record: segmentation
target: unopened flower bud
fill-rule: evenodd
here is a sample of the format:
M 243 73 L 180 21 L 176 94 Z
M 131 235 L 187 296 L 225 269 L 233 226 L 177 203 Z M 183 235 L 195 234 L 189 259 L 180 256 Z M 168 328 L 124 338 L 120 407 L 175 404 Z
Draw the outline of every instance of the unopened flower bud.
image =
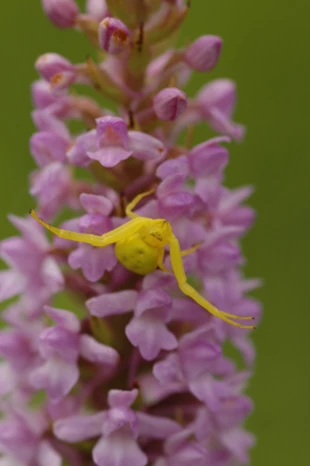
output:
M 129 40 L 129 30 L 123 22 L 118 19 L 112 17 L 108 17 L 101 22 L 99 26 L 99 43 L 101 48 L 112 54 L 117 54 L 121 52 L 128 46 Z
M 76 77 L 76 73 L 74 72 L 66 71 L 68 72 L 62 72 L 58 73 L 52 77 L 51 82 L 50 80 L 52 90 L 59 90 L 68 88 L 70 85 L 74 83 Z
M 77 15 L 78 16 L 79 12 L 78 8 L 74 0 L 42 0 L 43 9 L 50 20 L 54 25 L 60 28 L 70 28 L 74 26 Z
M 86 10 L 88 14 L 99 21 L 100 21 L 106 16 L 108 12 L 105 0 L 87 0 L 86 6 Z
M 174 120 L 186 109 L 187 105 L 187 98 L 186 94 L 177 88 L 171 87 L 162 90 L 155 96 L 153 102 L 153 106 L 156 116 L 161 120 Z
M 75 76 L 75 69 L 73 65 L 66 59 L 60 55 L 53 53 L 46 53 L 38 58 L 35 64 L 36 70 L 40 73 L 42 77 L 51 82 L 55 79 L 55 84 L 58 79 L 56 77 L 63 74 L 70 78 L 71 83 Z
M 212 35 L 206 35 L 199 38 L 190 45 L 185 52 L 184 57 L 187 64 L 193 69 L 199 71 L 208 71 L 212 69 L 216 64 L 219 58 L 221 52 L 222 44 L 222 40 L 220 37 Z

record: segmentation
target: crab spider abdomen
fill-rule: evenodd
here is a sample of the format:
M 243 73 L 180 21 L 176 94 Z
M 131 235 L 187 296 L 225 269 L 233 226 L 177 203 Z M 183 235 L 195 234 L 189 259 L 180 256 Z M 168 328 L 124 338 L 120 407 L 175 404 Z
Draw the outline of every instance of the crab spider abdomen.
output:
M 152 272 L 157 268 L 158 260 L 158 250 L 148 244 L 140 237 L 139 233 L 138 233 L 117 242 L 115 246 L 115 253 L 118 260 L 127 269 L 141 275 L 146 275 Z

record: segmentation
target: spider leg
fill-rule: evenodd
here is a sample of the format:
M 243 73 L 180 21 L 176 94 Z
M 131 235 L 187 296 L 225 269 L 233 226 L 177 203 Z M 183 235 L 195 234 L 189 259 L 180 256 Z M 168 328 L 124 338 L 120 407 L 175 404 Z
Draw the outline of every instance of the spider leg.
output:
M 131 235 L 137 232 L 145 222 L 145 219 L 141 218 L 137 218 L 132 220 L 109 232 L 101 236 L 93 235 L 94 234 L 79 233 L 57 228 L 51 225 L 50 225 L 40 218 L 38 216 L 34 210 L 30 210 L 30 213 L 33 218 L 43 226 L 57 236 L 61 238 L 73 241 L 86 243 L 95 246 L 100 247 L 104 247 L 111 244 L 115 243 L 122 239 L 126 236 Z
M 135 197 L 127 206 L 125 212 L 127 216 L 133 219 L 139 217 L 138 215 L 133 212 L 133 210 L 140 201 L 141 200 L 145 197 L 151 194 L 156 190 L 154 189 L 153 189 L 146 192 L 140 194 Z
M 252 317 L 246 317 L 246 318 L 223 312 L 218 309 L 208 301 L 204 298 L 192 287 L 187 283 L 187 278 L 184 270 L 179 242 L 172 232 L 169 239 L 170 253 L 170 258 L 173 270 L 178 283 L 179 287 L 183 293 L 191 298 L 209 312 L 213 315 L 230 324 L 236 327 L 250 329 L 256 328 L 253 326 L 249 326 L 241 324 L 230 319 L 252 320 Z
M 158 257 L 157 262 L 158 260 L 157 264 L 160 269 L 165 272 L 172 273 L 173 273 L 172 270 L 168 269 L 164 264 L 163 262 L 165 250 L 164 248 L 160 249 L 159 250 Z
M 203 243 L 201 242 L 195 245 L 190 248 L 181 251 L 181 256 L 183 257 L 188 255 L 197 250 Z
M 158 267 L 165 272 L 172 273 L 173 273 L 173 271 L 165 266 L 163 262 L 165 249 L 161 249 L 163 250 L 160 250 L 158 258 Z M 190 248 L 181 251 L 181 255 L 182 257 L 186 256 L 190 254 L 199 248 L 202 243 L 200 243 Z

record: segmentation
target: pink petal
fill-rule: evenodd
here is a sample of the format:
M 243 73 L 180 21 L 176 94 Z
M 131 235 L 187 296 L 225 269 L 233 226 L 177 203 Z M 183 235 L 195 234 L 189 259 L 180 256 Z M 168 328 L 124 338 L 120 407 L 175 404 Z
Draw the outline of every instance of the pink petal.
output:
M 134 157 L 144 161 L 153 160 L 157 161 L 161 159 L 165 154 L 165 148 L 162 142 L 158 139 L 145 133 L 137 131 L 128 131 L 129 141 L 129 148 L 132 152 Z
M 130 435 L 119 432 L 115 432 L 106 438 L 101 438 L 93 449 L 93 459 L 97 466 L 145 466 L 148 461 L 147 457 L 139 447 L 134 439 Z
M 0 272 L 0 302 L 11 298 L 19 294 L 24 290 L 26 283 L 25 278 L 15 270 L 5 270 Z
M 97 144 L 98 148 L 109 147 L 122 147 L 127 149 L 128 145 L 128 133 L 127 126 L 126 122 L 122 119 L 118 117 L 112 116 L 104 116 L 96 119 L 97 126 L 96 130 L 97 136 Z
M 72 252 L 69 256 L 68 261 L 69 265 L 75 270 L 79 268 L 82 268 L 84 276 L 88 280 L 92 282 L 98 281 L 106 270 L 111 271 L 116 264 L 117 260 L 115 256 L 113 248 L 110 246 L 103 248 L 95 248 L 88 244 L 80 244 L 77 249 Z
M 156 416 L 145 413 L 139 412 L 137 414 L 139 422 L 139 435 L 146 437 L 160 439 L 165 439 L 175 433 L 181 431 L 181 426 L 176 422 L 166 417 Z
M 78 334 L 69 331 L 59 326 L 52 327 L 48 327 L 43 330 L 40 335 L 40 340 L 39 347 L 40 351 L 44 358 L 49 358 L 55 355 L 57 358 L 57 355 L 68 363 L 76 363 L 78 356 L 78 350 L 79 338 Z
M 110 146 L 112 147 L 108 147 L 102 148 L 97 151 L 93 152 L 88 152 L 87 155 L 93 160 L 97 161 L 104 167 L 110 168 L 115 166 L 119 163 L 129 158 L 134 152 L 118 147 Z
M 225 431 L 221 434 L 221 440 L 224 446 L 235 456 L 237 461 L 244 465 L 249 464 L 248 450 L 255 445 L 255 440 L 254 436 L 247 432 L 237 427 L 232 429 Z
M 176 175 L 169 176 L 164 179 L 159 185 L 156 192 L 158 198 L 163 198 L 174 192 L 181 190 L 182 187 L 186 178 L 186 176 L 182 174 L 174 174 Z
M 12 224 L 15 228 L 19 230 L 23 237 L 28 241 L 34 245 L 39 249 L 44 250 L 49 246 L 45 233 L 41 226 L 36 222 L 30 216 L 23 218 L 13 215 L 9 215 L 9 219 Z
M 46 305 L 44 308 L 45 313 L 58 325 L 73 333 L 79 333 L 81 325 L 79 320 L 73 312 L 62 309 L 54 308 Z
M 219 109 L 226 115 L 229 117 L 231 116 L 235 106 L 236 98 L 236 87 L 235 83 L 231 80 L 227 79 L 218 79 L 210 82 L 206 85 L 199 91 L 198 98 L 203 104 L 207 108 L 215 107 Z
M 124 390 L 120 390 L 114 389 L 109 391 L 108 398 L 108 403 L 111 408 L 115 407 L 118 408 L 129 408 L 138 396 L 138 390 L 136 389 L 128 390 L 130 391 Z
M 45 362 L 42 366 L 36 369 L 31 373 L 30 378 L 33 385 L 36 389 L 45 389 L 50 397 L 51 401 L 57 402 L 67 395 L 78 380 L 79 376 L 79 371 L 76 364 L 69 364 L 61 359 L 54 357 Z
M 39 446 L 38 448 L 37 457 L 37 465 L 40 466 L 62 466 L 63 463 L 62 458 L 56 450 L 46 441 L 42 441 Z
M 59 420 L 54 423 L 54 435 L 61 440 L 71 443 L 75 443 L 80 442 L 99 435 L 101 432 L 104 420 L 105 412 L 100 412 L 93 415 L 83 416 L 74 416 Z
M 223 167 L 228 163 L 228 159 L 229 155 L 227 149 L 216 144 L 212 145 L 211 146 L 208 141 L 205 143 L 200 144 L 193 149 L 190 153 L 189 161 L 191 169 L 194 175 L 199 176 L 199 177 L 209 175 L 223 170 Z
M 178 346 L 178 342 L 173 333 L 168 330 L 162 320 L 153 317 L 145 316 L 133 318 L 127 326 L 125 331 L 128 338 L 133 345 L 138 347 L 143 358 L 149 361 L 155 359 L 161 350 L 161 349 L 170 350 L 174 349 Z
M 114 293 L 106 293 L 94 298 L 89 299 L 86 303 L 87 308 L 90 310 L 91 314 L 100 317 L 105 317 L 111 315 L 116 315 L 125 313 L 130 311 L 134 309 L 135 307 L 137 296 L 137 292 L 133 290 L 127 290 Z
M 178 175 L 182 175 L 187 176 L 189 173 L 189 169 L 188 158 L 186 155 L 182 155 L 176 158 L 172 159 L 170 159 L 165 161 L 157 167 L 156 174 L 162 180 L 168 177 L 169 176 Z
M 92 337 L 88 335 L 81 335 L 80 340 L 80 353 L 83 358 L 96 364 L 101 364 L 110 366 L 115 367 L 119 362 L 119 355 L 115 349 L 111 347 L 105 345 L 98 342 Z
M 113 209 L 113 205 L 112 201 L 108 198 L 104 196 L 84 193 L 83 192 L 80 196 L 80 200 L 83 207 L 88 213 L 99 213 L 106 216 L 110 214 Z
M 210 116 L 208 119 L 210 125 L 215 131 L 226 134 L 231 137 L 239 141 L 243 139 L 245 135 L 245 126 L 235 123 L 229 119 L 226 115 L 219 110 L 215 108 L 210 111 Z
M 172 303 L 172 299 L 169 293 L 159 288 L 153 288 L 155 289 L 144 290 L 139 293 L 138 299 L 136 304 L 135 313 L 136 316 L 139 317 L 147 310 L 165 306 L 170 306 Z
M 18 380 L 17 375 L 10 364 L 6 362 L 1 362 L 0 365 L 0 396 L 2 397 L 10 393 L 14 388 Z
M 154 364 L 153 369 L 153 373 L 156 379 L 164 386 L 170 384 L 180 384 L 180 385 L 184 384 L 184 377 L 181 370 L 178 354 L 176 353 L 170 353 L 166 358 Z

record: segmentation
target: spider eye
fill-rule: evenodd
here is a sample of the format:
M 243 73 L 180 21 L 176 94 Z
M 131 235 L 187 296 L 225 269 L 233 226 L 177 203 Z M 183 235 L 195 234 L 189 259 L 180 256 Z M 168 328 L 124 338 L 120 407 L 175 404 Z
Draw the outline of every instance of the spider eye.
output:
M 156 232 L 152 232 L 151 235 L 152 236 L 159 240 L 160 241 L 164 240 L 163 239 L 162 235 L 160 234 L 162 233 Z

